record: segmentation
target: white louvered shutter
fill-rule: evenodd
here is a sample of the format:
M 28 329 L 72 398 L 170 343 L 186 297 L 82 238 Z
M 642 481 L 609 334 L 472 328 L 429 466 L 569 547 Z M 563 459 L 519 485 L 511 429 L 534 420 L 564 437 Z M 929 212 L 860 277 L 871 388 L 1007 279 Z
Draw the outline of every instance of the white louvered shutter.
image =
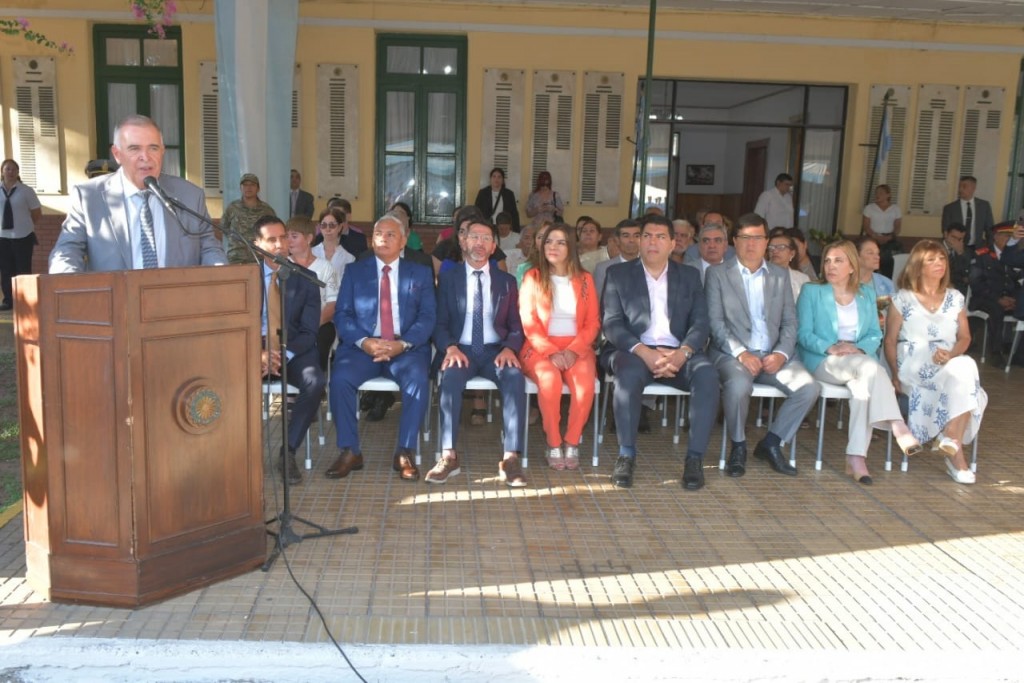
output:
M 302 143 L 301 139 L 302 101 L 302 72 L 300 64 L 296 64 L 293 77 L 291 122 L 291 168 L 302 170 Z
M 870 94 L 867 140 L 867 144 L 874 145 L 879 142 L 879 132 L 882 122 L 882 106 L 886 92 L 892 89 L 893 93 L 889 100 L 891 146 L 886 159 L 875 173 L 873 185 L 888 184 L 892 191 L 892 203 L 901 205 L 902 173 L 904 166 L 905 141 L 906 125 L 912 87 L 904 85 L 873 85 Z M 875 167 L 875 155 L 873 151 L 865 155 L 864 168 L 864 186 L 867 190 Z M 868 196 L 873 197 L 873 193 L 864 193 Z
M 358 171 L 359 90 L 358 86 L 359 70 L 358 65 L 328 64 L 318 64 L 316 82 L 317 132 L 317 195 L 322 197 L 341 196 L 351 200 L 359 197 Z
M 553 182 L 552 186 L 567 206 L 574 195 L 572 189 L 572 141 L 574 114 L 576 73 L 572 71 L 535 71 L 533 78 L 533 130 L 531 172 L 529 178 L 523 178 L 522 197 L 528 197 L 540 172 L 546 170 L 552 175 Z
M 200 133 L 202 181 L 204 191 L 209 195 L 223 196 L 221 159 L 220 156 L 219 131 L 218 87 L 217 64 L 213 61 L 200 61 L 199 66 L 201 124 Z
M 954 195 L 955 180 L 952 176 L 951 158 L 959 98 L 959 87 L 948 85 L 933 85 L 925 84 L 918 87 L 917 116 L 917 127 L 909 199 L 906 205 L 908 214 L 940 215 L 942 208 Z
M 483 102 L 481 140 L 480 188 L 489 184 L 489 171 L 496 166 L 504 169 L 507 188 L 519 188 L 523 179 L 521 166 L 524 117 L 525 75 L 524 70 L 504 69 L 485 69 L 483 83 Z M 476 195 L 471 187 L 467 200 Z M 520 200 L 520 205 L 525 201 L 525 197 Z
M 987 197 L 995 193 L 997 185 L 1000 181 L 997 168 L 1005 92 L 1003 88 L 980 86 L 966 86 L 965 91 L 965 110 L 962 134 L 960 164 L 958 177 L 968 175 L 976 177 L 981 195 Z
M 60 193 L 64 191 L 61 168 L 61 149 L 59 133 L 55 59 L 48 57 L 13 57 L 15 103 L 11 114 L 13 158 L 19 163 L 21 180 L 38 193 Z
M 614 205 L 619 203 L 619 179 L 621 166 L 622 106 L 624 83 L 624 73 L 584 72 L 584 89 L 582 145 L 580 164 L 579 203 L 594 205 Z

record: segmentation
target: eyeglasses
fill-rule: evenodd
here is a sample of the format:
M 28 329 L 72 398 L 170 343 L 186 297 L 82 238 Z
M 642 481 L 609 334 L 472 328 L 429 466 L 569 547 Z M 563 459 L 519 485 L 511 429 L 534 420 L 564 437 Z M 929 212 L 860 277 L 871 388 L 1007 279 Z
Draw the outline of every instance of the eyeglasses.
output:
M 792 248 L 788 245 L 784 244 L 776 244 L 774 245 L 769 245 L 768 248 L 769 251 L 782 251 L 789 250 Z
M 471 242 L 490 243 L 494 241 L 492 235 L 486 234 L 469 234 L 465 236 L 466 242 Z
M 726 239 L 723 237 L 705 237 L 701 238 L 701 242 L 705 244 L 710 244 L 708 243 L 717 244 L 722 244 L 726 242 Z
M 761 241 L 767 238 L 763 235 L 740 234 L 735 237 L 736 240 L 748 243 L 755 241 Z
M 335 228 L 339 227 L 340 224 L 336 222 L 320 222 L 319 225 L 322 229 Z

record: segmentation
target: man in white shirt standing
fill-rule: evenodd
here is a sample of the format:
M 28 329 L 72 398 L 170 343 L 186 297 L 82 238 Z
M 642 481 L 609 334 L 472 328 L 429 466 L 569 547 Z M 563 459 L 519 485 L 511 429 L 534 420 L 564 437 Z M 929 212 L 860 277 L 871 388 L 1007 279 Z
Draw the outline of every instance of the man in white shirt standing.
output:
M 763 192 L 759 197 L 753 212 L 764 217 L 770 229 L 781 227 L 790 228 L 794 226 L 794 210 L 792 192 L 794 182 L 792 176 L 787 173 L 780 173 L 775 180 L 774 187 Z

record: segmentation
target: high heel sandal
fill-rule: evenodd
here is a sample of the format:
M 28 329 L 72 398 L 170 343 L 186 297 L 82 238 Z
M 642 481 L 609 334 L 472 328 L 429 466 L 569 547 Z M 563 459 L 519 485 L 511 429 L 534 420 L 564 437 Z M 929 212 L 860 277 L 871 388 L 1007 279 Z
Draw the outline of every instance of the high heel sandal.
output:
M 857 476 L 854 472 L 851 463 L 851 457 L 861 457 L 859 456 L 847 456 L 846 463 L 846 474 L 852 477 L 857 482 L 862 485 L 869 486 L 873 484 L 873 480 L 869 474 L 864 474 Z
M 576 446 L 566 444 L 564 448 L 564 465 L 566 470 L 577 470 L 579 466 L 579 448 Z
M 902 440 L 897 436 L 897 444 L 907 457 L 912 457 L 918 455 L 923 452 L 924 448 L 917 439 L 910 434 L 906 434 Z
M 565 470 L 566 464 L 561 447 L 559 446 L 548 448 L 547 459 L 549 467 L 555 470 L 560 471 Z

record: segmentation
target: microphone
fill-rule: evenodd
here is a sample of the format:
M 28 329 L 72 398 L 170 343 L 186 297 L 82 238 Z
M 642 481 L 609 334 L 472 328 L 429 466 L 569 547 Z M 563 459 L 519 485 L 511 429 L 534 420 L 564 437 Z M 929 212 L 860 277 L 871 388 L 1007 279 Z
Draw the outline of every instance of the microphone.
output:
M 158 198 L 168 211 L 177 218 L 177 214 L 172 201 L 159 184 L 156 178 L 152 176 L 146 176 L 143 181 L 145 186 Z

